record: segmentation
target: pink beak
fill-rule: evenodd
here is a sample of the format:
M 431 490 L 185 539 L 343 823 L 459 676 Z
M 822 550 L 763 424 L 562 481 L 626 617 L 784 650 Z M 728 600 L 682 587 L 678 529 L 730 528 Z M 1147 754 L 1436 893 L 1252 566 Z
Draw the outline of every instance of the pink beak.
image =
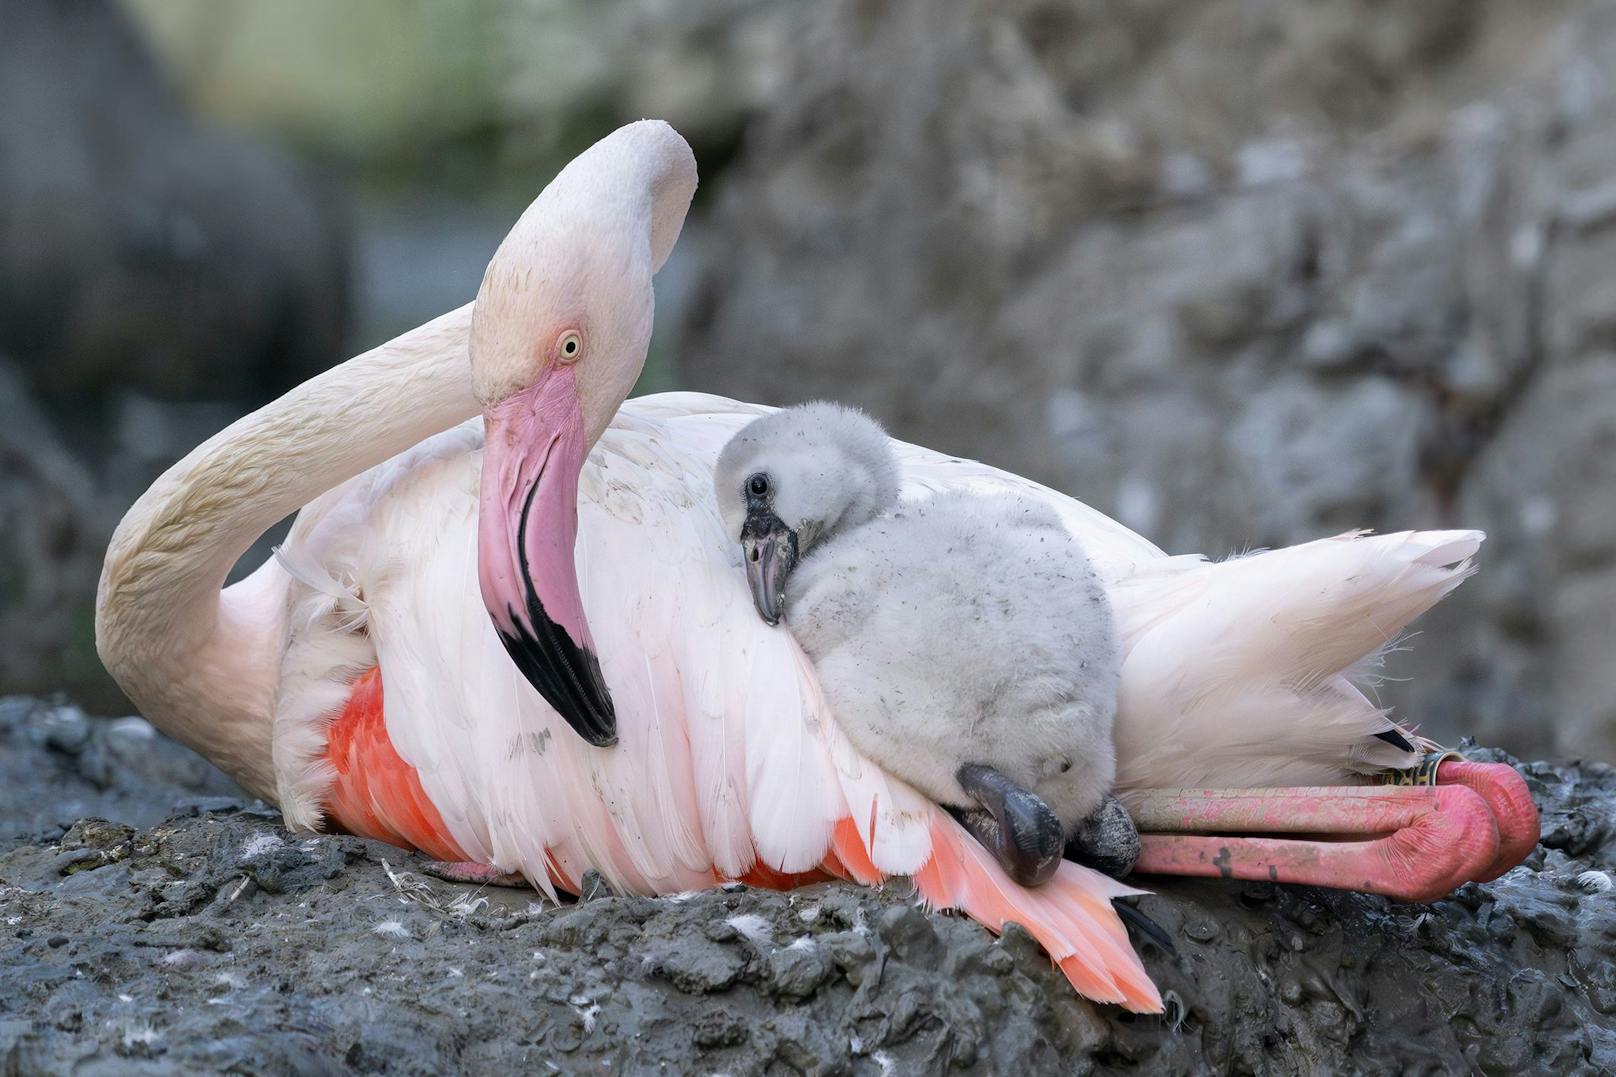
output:
M 551 366 L 535 385 L 486 408 L 478 538 L 479 579 L 484 602 L 507 650 L 525 677 L 583 739 L 599 747 L 616 743 L 616 716 L 582 608 L 574 557 L 578 529 L 577 484 L 587 450 L 573 367 Z

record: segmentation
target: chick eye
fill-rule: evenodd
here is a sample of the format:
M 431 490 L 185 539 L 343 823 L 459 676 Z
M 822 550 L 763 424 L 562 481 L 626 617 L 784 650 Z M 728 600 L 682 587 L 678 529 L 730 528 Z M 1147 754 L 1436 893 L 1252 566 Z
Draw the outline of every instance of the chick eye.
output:
M 749 478 L 747 486 L 748 491 L 751 495 L 761 497 L 768 493 L 770 486 L 768 478 L 764 473 L 756 473 Z
M 583 342 L 580 334 L 575 331 L 569 331 L 560 338 L 558 345 L 559 360 L 564 363 L 574 362 L 580 357 L 583 347 Z

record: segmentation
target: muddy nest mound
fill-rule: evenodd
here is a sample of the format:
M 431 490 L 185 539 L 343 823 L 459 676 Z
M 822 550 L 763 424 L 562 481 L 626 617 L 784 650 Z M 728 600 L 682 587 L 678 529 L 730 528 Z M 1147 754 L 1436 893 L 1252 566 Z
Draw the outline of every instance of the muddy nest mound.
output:
M 1616 1070 L 1616 890 L 1612 890 L 1616 773 L 1602 764 L 1521 766 L 1544 810 L 1544 845 L 1506 877 L 1425 906 L 1304 888 L 1160 880 L 1139 905 L 1176 939 L 1176 955 L 1141 942 L 1146 963 L 1170 1000 L 1165 1018 L 1135 1017 L 1080 1001 L 1022 931 L 997 939 L 965 919 L 917 910 L 906 889 L 821 885 L 783 894 L 737 887 L 660 900 L 615 896 L 596 885 L 582 901 L 556 906 L 529 892 L 456 885 L 422 877 L 411 853 L 353 837 L 288 835 L 272 810 L 217 795 L 219 777 L 181 749 L 131 723 L 87 720 L 70 709 L 9 700 L 0 710 L 0 1071 L 113 1073 L 544 1072 L 907 1073 L 911 1072 L 1596 1073 Z M 64 820 L 74 810 L 119 817 Z

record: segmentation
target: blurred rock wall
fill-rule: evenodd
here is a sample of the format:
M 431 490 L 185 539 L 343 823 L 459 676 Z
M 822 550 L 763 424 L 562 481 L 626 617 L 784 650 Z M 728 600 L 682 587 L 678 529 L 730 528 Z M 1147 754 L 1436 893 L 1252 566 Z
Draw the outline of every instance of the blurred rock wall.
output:
M 0 351 L 20 363 L 32 385 L 46 396 L 76 400 L 126 388 L 175 399 L 226 399 L 278 392 L 328 365 L 341 340 L 346 282 L 346 240 L 339 205 L 306 169 L 251 139 L 200 126 L 189 117 L 118 8 L 97 0 L 15 0 L 6 5 L 0 44 Z
M 121 10 L 105 0 L 7 0 L 0 8 L 0 640 L 0 692 L 71 689 L 93 707 L 116 708 L 122 700 L 93 653 L 93 597 L 104 547 L 120 514 L 162 469 L 243 411 L 320 370 L 343 354 L 348 242 L 340 200 L 309 170 L 259 142 L 199 125 L 185 112 Z
M 862 402 L 903 436 L 1032 474 L 1107 510 L 1171 550 L 1223 554 L 1360 527 L 1486 527 L 1483 567 L 1391 660 L 1381 696 L 1443 738 L 1463 729 L 1516 748 L 1616 756 L 1616 456 L 1616 53 L 1616 11 L 1593 0 L 1340 0 L 890 0 L 508 1 L 467 6 L 300 0 L 16 0 L 0 37 L 0 382 L 0 558 L 44 569 L 0 571 L 0 630 L 27 643 L 0 653 L 0 686 L 35 690 L 93 682 L 86 601 L 110 522 L 164 465 L 270 392 L 467 296 L 498 233 L 559 163 L 621 121 L 663 115 L 694 141 L 704 177 L 687 233 L 661 281 L 651 380 L 776 402 L 826 395 Z M 357 176 L 357 233 L 322 181 L 261 140 L 264 134 Z M 344 341 L 351 288 L 362 332 Z M 449 202 L 394 196 L 426 186 Z
M 1015 469 L 1077 495 L 1176 552 L 1231 553 L 1359 528 L 1484 527 L 1483 569 L 1409 640 L 1418 657 L 1393 656 L 1381 696 L 1440 737 L 1462 730 L 1514 747 L 1616 757 L 1616 12 L 1609 4 L 1375 0 L 1319 5 L 1277 0 L 903 0 L 883 4 L 842 0 L 809 8 L 787 35 L 790 65 L 750 124 L 699 240 L 710 253 L 679 351 L 693 387 L 777 403 L 828 395 L 861 403 L 904 437 Z

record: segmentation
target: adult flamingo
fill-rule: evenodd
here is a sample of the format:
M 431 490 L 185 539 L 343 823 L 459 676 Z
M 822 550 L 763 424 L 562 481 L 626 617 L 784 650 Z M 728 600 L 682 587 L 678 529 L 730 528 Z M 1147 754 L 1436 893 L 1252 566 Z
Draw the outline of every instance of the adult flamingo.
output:
M 652 313 L 651 277 L 673 247 L 697 180 L 690 150 L 667 124 L 646 121 L 617 130 L 566 167 L 527 210 L 492 260 L 476 301 L 324 374 L 210 439 L 159 479 L 127 514 L 108 551 L 97 606 L 97 644 L 108 668 L 153 721 L 281 809 L 290 827 L 336 825 L 483 871 L 519 872 L 544 890 L 575 889 L 588 868 L 636 892 L 678 892 L 737 878 L 776 886 L 827 873 L 865 883 L 910 874 L 929 903 L 962 909 L 995 930 L 1010 918 L 1029 926 L 1084 995 L 1146 1011 L 1161 1006 L 1109 902 L 1132 889 L 1069 863 L 1041 890 L 1017 888 L 948 816 L 858 757 L 828 715 L 808 665 L 789 637 L 758 620 L 709 491 L 714 457 L 733 431 L 765 409 L 687 393 L 623 403 L 645 358 Z M 1278 800 L 1182 803 L 1150 788 L 1336 783 L 1367 771 L 1416 761 L 1404 734 L 1340 675 L 1462 580 L 1480 535 L 1456 532 L 1334 539 L 1219 565 L 1171 557 L 1084 505 L 987 467 L 900 445 L 908 494 L 954 486 L 1015 486 L 1048 499 L 1082 540 L 1112 590 L 1127 650 L 1119 734 L 1122 784 L 1154 818 L 1203 829 Z M 1351 805 L 1363 833 L 1409 827 L 1428 845 L 1458 836 L 1439 881 L 1493 867 L 1502 854 L 1487 806 L 1466 788 L 1442 788 L 1443 804 L 1315 791 L 1288 800 L 1313 831 Z M 1369 843 L 1332 862 L 1261 849 L 1214 870 L 1357 886 L 1393 869 Z M 281 555 L 221 593 L 228 570 L 266 528 L 302 509 Z M 1158 868 L 1211 871 L 1191 838 L 1158 846 Z M 1477 811 L 1486 824 L 1443 829 L 1441 821 Z

